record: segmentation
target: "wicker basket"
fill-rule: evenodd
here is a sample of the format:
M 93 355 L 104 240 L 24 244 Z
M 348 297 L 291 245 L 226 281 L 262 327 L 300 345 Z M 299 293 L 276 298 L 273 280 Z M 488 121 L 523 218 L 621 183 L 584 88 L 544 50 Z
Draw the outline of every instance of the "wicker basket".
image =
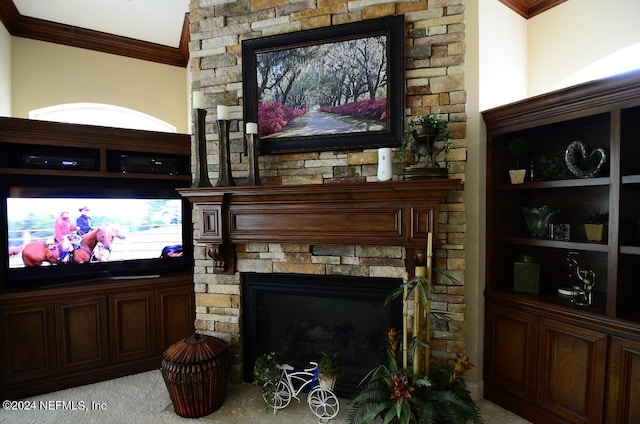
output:
M 204 335 L 195 334 L 176 343 L 168 348 L 164 353 L 161 370 L 166 385 L 175 411 L 180 417 L 191 418 L 201 417 L 210 414 L 222 406 L 226 395 L 231 359 L 227 343 L 221 339 Z

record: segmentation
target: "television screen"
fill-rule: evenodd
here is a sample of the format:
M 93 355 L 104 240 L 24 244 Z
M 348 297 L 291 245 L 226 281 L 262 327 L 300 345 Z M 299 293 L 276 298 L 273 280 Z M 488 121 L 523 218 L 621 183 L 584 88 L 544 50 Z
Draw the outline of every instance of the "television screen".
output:
M 143 196 L 125 192 L 111 192 L 105 188 L 101 194 L 83 195 L 72 192 L 63 197 L 51 196 L 44 191 L 35 195 L 27 191 L 18 189 L 10 192 L 6 199 L 5 211 L 8 260 L 5 269 L 9 286 L 20 286 L 22 281 L 41 286 L 64 282 L 78 281 L 80 277 L 121 276 L 159 273 L 161 269 L 184 268 L 186 262 L 182 259 L 186 228 L 183 222 L 185 213 L 184 202 L 173 193 L 166 193 Z

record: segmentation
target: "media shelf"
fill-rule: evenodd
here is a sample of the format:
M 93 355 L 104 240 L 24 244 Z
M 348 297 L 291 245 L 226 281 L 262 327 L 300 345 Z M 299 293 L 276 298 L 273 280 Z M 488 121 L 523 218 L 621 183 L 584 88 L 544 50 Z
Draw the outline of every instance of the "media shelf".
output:
M 97 178 L 118 178 L 163 179 L 187 182 L 191 180 L 190 163 L 190 135 L 61 123 L 14 118 L 0 117 L 0 150 L 3 154 L 0 158 L 0 174 L 15 175 L 34 175 L 77 176 Z
M 536 423 L 617 423 L 640 422 L 640 410 L 633 406 L 631 394 L 640 392 L 640 368 L 631 364 L 640 362 L 640 285 L 636 283 L 640 274 L 640 92 L 640 71 L 561 90 L 483 112 L 487 130 L 487 198 L 485 360 L 485 396 Z M 578 306 L 557 291 L 569 284 L 567 258 L 569 252 L 579 253 L 583 269 L 594 270 L 595 276 L 594 306 Z M 577 178 L 564 165 L 564 152 L 573 141 L 582 141 L 590 149 L 603 148 L 608 160 L 598 174 L 590 178 Z M 569 238 L 533 237 L 528 230 L 522 209 L 542 206 L 558 210 L 553 223 L 570 225 Z M 523 254 L 534 256 L 540 265 L 539 294 L 524 294 L 514 291 L 514 262 Z M 520 161 L 526 164 L 528 177 L 523 184 L 510 184 L 508 170 L 516 165 L 508 149 L 509 143 L 516 138 L 525 138 L 528 149 Z M 601 243 L 588 241 L 583 226 L 587 214 L 597 210 L 609 213 L 606 235 Z

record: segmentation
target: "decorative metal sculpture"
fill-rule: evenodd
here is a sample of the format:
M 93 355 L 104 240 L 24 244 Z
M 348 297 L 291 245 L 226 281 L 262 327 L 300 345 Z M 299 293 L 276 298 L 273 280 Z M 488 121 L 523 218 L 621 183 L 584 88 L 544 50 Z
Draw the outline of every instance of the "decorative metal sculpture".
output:
M 414 153 L 416 158 L 415 162 L 405 167 L 405 179 L 442 178 L 446 178 L 448 174 L 447 168 L 442 168 L 436 160 L 436 158 L 446 147 L 436 147 L 436 141 L 440 135 L 439 130 L 434 128 L 420 128 L 420 132 L 414 129 L 411 133 L 413 140 L 410 145 L 410 151 Z M 426 164 L 419 167 L 419 165 L 424 157 Z
M 288 406 L 292 397 L 300 401 L 298 396 L 303 389 L 309 386 L 310 390 L 307 396 L 307 400 L 310 410 L 318 419 L 318 424 L 326 424 L 338 414 L 339 410 L 339 402 L 332 390 L 325 388 L 318 384 L 318 364 L 314 362 L 310 362 L 311 367 L 302 371 L 292 372 L 294 368 L 287 364 L 276 365 L 282 371 L 281 378 L 276 382 L 267 382 L 266 384 L 274 385 L 271 389 L 264 392 L 263 397 L 266 403 L 273 408 L 273 413 Z
M 595 287 L 596 275 L 593 270 L 583 270 L 581 267 L 579 254 L 575 252 L 570 252 L 566 259 L 570 262 L 570 267 L 575 270 L 575 281 L 573 286 L 574 292 L 571 297 L 571 302 L 580 306 L 593 306 L 593 288 Z
M 604 148 L 597 148 L 593 149 L 588 152 L 588 148 L 586 144 L 580 141 L 574 141 L 565 149 L 565 161 L 569 169 L 573 175 L 579 178 L 592 178 L 598 175 L 607 161 L 607 155 Z M 582 169 L 587 165 L 588 169 Z

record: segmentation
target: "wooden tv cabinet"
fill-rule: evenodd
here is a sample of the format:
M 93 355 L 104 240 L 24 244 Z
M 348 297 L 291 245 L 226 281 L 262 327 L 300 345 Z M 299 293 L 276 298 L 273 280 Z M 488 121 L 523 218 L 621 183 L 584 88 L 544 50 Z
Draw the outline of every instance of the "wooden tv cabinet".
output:
M 192 269 L 180 273 L 156 278 L 140 277 L 118 281 L 106 280 L 80 284 L 10 292 L 5 285 L 0 294 L 0 399 L 17 399 L 159 368 L 164 350 L 173 343 L 194 333 L 195 307 Z M 66 186 L 81 181 L 85 186 L 106 187 L 158 187 L 168 189 L 189 187 L 191 180 L 190 161 L 191 143 L 189 134 L 174 134 L 0 117 L 0 190 L 4 196 L 9 185 L 38 184 Z M 0 254 L 7 255 L 7 240 L 0 240 Z M 43 161 L 53 158 L 53 163 Z
M 164 350 L 178 340 L 193 334 L 195 313 L 192 276 L 188 274 L 161 278 L 141 278 L 133 280 L 111 281 L 32 291 L 0 294 L 0 399 L 17 399 L 159 368 Z

